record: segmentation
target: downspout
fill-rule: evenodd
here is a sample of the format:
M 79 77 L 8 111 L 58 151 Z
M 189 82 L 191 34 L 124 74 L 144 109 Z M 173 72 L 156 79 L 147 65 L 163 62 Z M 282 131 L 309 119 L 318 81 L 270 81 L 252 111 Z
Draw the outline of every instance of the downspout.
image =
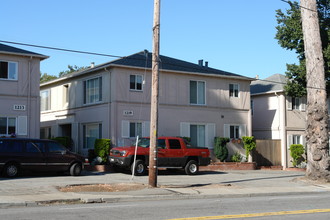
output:
M 30 139 L 31 136 L 31 123 L 30 125 L 31 117 L 31 108 L 30 110 L 31 106 L 31 82 L 32 84 L 31 79 L 31 64 L 32 56 L 31 56 L 29 61 L 28 62 L 28 101 L 27 106 L 28 104 L 27 111 L 27 124 L 28 132 L 27 134 Z
M 285 121 L 286 116 L 285 111 L 286 113 L 285 96 L 283 95 L 278 95 L 276 91 L 275 94 L 276 95 L 278 99 L 279 113 L 279 132 L 281 143 L 281 164 L 283 168 L 283 169 L 287 168 L 287 158 L 286 139 L 286 119 Z
M 113 137 L 117 137 L 115 135 L 114 129 L 113 131 L 112 129 L 117 127 L 116 121 L 112 122 L 111 113 L 111 106 L 112 108 L 111 101 L 112 99 L 111 98 L 112 94 L 111 89 L 111 71 L 107 70 L 107 68 L 104 68 L 105 71 L 109 73 L 109 89 L 110 93 L 108 94 L 110 94 L 108 98 L 109 99 L 108 102 L 108 131 L 109 137 L 111 140 L 113 144 L 116 140 L 113 140 Z M 111 126 L 111 123 L 114 123 L 114 126 Z M 111 135 L 112 133 L 112 137 Z

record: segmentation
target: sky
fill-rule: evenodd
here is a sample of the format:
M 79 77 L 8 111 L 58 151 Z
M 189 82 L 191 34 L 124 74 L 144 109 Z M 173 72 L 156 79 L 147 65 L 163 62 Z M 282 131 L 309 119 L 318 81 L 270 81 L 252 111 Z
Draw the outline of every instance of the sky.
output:
M 250 77 L 258 76 L 263 79 L 277 73 L 285 74 L 286 64 L 298 63 L 297 56 L 294 52 L 280 47 L 275 37 L 277 23 L 275 10 L 280 9 L 284 11 L 289 9 L 289 5 L 281 0 L 161 0 L 160 35 L 160 54 L 194 63 L 201 59 L 208 61 L 210 67 Z M 0 40 L 67 49 L 121 56 L 127 56 L 145 50 L 152 51 L 153 0 L 58 0 L 54 1 L 36 0 L 2 0 L 0 15 L 2 30 L 0 36 Z M 49 58 L 41 62 L 41 72 L 57 76 L 59 72 L 67 70 L 67 65 L 88 66 L 93 61 L 96 65 L 111 61 L 115 58 L 57 51 L 11 44 L 6 44 L 49 56 Z

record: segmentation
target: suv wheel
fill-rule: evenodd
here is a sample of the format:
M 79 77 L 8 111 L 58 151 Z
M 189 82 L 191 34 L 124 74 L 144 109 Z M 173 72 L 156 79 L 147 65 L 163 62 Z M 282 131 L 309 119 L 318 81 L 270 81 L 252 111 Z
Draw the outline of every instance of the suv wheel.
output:
M 134 175 L 136 176 L 140 176 L 145 174 L 146 172 L 146 166 L 143 160 L 136 160 L 135 165 L 135 170 L 133 166 L 135 164 L 133 163 L 131 168 L 132 174 L 134 170 Z
M 18 165 L 14 163 L 9 163 L 11 164 L 7 164 L 4 169 L 4 175 L 10 178 L 13 178 L 18 176 L 19 172 L 19 167 Z
M 73 176 L 79 176 L 81 174 L 82 168 L 81 164 L 77 163 L 74 163 L 70 168 L 70 175 Z
M 195 160 L 191 160 L 186 164 L 185 169 L 185 173 L 188 175 L 193 175 L 197 174 L 199 169 L 198 164 Z

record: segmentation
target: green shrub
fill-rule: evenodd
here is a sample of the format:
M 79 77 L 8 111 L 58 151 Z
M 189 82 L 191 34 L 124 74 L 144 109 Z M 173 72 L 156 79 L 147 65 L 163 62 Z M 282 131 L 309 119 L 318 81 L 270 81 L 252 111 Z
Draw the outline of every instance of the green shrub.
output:
M 232 155 L 231 160 L 233 162 L 241 162 L 243 158 L 241 154 L 237 151 L 237 153 L 236 151 L 234 155 Z
M 246 159 L 247 161 L 250 154 L 250 152 L 256 148 L 256 142 L 253 136 L 243 136 L 242 138 L 244 146 L 244 148 L 246 152 Z
M 67 149 L 72 150 L 72 141 L 70 137 L 66 136 L 62 137 L 56 137 L 51 139 L 61 144 L 67 148 Z
M 294 167 L 295 167 L 300 164 L 303 160 L 302 154 L 303 155 L 305 151 L 304 148 L 304 146 L 300 144 L 292 144 L 289 149 L 290 150 L 290 154 L 293 160 L 292 162 Z
M 215 137 L 214 142 L 215 142 L 215 146 L 214 151 L 216 158 L 218 158 L 222 162 L 226 160 L 228 156 L 228 150 L 226 146 L 226 144 L 230 141 L 229 138 L 217 137 Z
M 94 148 L 94 152 L 96 157 L 98 157 L 102 158 L 102 163 L 106 163 L 107 162 L 110 151 L 111 140 L 109 139 L 96 139 L 95 141 Z

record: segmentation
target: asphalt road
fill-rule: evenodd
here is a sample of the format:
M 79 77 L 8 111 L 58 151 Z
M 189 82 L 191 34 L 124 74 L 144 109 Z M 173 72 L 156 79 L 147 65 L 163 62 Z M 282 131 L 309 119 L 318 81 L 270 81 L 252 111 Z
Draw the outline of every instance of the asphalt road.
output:
M 72 220 L 93 219 L 114 219 L 118 220 L 123 219 L 137 219 L 146 220 L 169 219 L 177 219 L 184 218 L 193 220 L 196 219 L 226 219 L 230 218 L 239 219 L 286 219 L 290 220 L 294 219 L 305 220 L 309 219 L 326 220 L 330 219 L 330 193 L 318 194 L 282 196 L 256 197 L 204 199 L 146 201 L 112 203 L 69 205 L 64 205 L 37 207 L 12 208 L 2 209 L 0 213 L 0 219 L 22 219 L 26 220 L 39 219 L 46 219 L 48 220 L 59 219 L 63 220 L 68 219 Z

